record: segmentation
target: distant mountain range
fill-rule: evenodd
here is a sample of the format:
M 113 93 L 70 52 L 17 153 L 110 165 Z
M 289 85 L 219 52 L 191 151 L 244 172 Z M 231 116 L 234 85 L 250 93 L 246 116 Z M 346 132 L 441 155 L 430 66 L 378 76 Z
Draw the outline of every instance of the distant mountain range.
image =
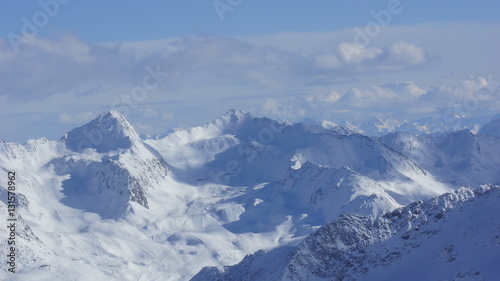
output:
M 9 273 L 5 262 L 0 265 L 1 280 L 190 280 L 244 280 L 485 280 L 500 273 L 492 264 L 500 259 L 500 220 L 498 207 L 500 178 L 500 118 L 460 121 L 474 130 L 435 131 L 443 126 L 437 123 L 399 124 L 378 119 L 364 125 L 332 121 L 319 123 L 311 121 L 289 124 L 266 118 L 257 118 L 246 112 L 231 110 L 219 118 L 202 126 L 172 132 L 161 138 L 142 139 L 127 120 L 118 112 L 106 112 L 90 122 L 69 132 L 57 141 L 42 138 L 22 144 L 0 141 L 0 166 L 5 174 L 0 182 L 0 219 L 7 222 L 7 171 L 16 171 L 17 273 Z M 0 236 L 7 237 L 8 228 L 0 228 Z M 7 239 L 1 239 L 0 248 L 7 249 Z M 419 132 L 422 127 L 428 128 L 432 134 Z
M 349 120 L 339 117 L 320 121 L 307 118 L 302 121 L 327 128 L 338 128 L 349 132 L 362 134 L 370 136 L 382 136 L 389 133 L 400 132 L 407 132 L 421 135 L 426 134 L 444 133 L 457 131 L 466 129 L 476 133 L 487 124 L 496 128 L 499 127 L 491 121 L 500 120 L 500 114 L 492 116 L 474 117 L 466 117 L 456 114 L 444 114 L 440 117 L 428 117 L 410 121 L 406 120 L 402 121 L 391 118 L 373 117 L 367 120 Z M 498 136 L 499 131 L 491 132 Z

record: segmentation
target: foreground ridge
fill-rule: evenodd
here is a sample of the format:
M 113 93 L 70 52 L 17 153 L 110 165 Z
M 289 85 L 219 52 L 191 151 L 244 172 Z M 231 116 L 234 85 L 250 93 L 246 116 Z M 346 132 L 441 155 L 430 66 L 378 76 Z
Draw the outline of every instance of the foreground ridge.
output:
M 338 219 L 326 224 L 310 235 L 299 246 L 278 248 L 268 252 L 262 251 L 247 257 L 240 263 L 234 266 L 205 268 L 191 280 L 494 280 L 500 271 L 496 265 L 499 259 L 500 245 L 500 236 L 498 230 L 500 226 L 500 186 L 485 185 L 475 189 L 467 187 L 437 197 L 427 201 L 418 201 L 388 213 L 379 218 L 351 213 L 342 215 Z

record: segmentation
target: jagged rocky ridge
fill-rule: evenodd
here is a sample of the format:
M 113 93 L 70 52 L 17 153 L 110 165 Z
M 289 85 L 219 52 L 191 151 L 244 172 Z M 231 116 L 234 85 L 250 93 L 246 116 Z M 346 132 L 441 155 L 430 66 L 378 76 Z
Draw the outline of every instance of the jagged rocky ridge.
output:
M 310 235 L 296 247 L 285 246 L 268 251 L 261 251 L 246 257 L 238 264 L 233 266 L 204 268 L 191 280 L 349 280 L 494 280 L 500 273 L 497 265 L 500 248 L 500 186 L 482 186 L 478 189 L 464 188 L 437 197 L 427 201 L 417 201 L 405 207 L 399 208 L 378 218 L 352 213 L 341 215 L 338 219 L 326 224 Z

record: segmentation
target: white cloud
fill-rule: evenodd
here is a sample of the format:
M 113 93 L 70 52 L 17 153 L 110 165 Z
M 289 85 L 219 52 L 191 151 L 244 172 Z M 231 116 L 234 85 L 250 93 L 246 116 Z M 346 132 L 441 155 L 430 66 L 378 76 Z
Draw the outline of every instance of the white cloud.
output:
M 165 119 L 172 119 L 176 116 L 174 114 L 169 112 L 166 112 L 162 114 L 162 118 Z
M 432 61 L 431 57 L 424 48 L 405 42 L 396 42 L 383 47 L 371 46 L 363 46 L 355 43 L 345 42 L 341 42 L 334 52 L 324 52 L 312 56 L 313 65 L 319 69 L 335 71 L 336 74 L 346 74 L 344 73 L 358 74 L 369 73 L 375 71 L 381 72 L 399 70 L 425 64 Z
M 396 65 L 399 70 L 428 61 L 426 52 L 408 43 L 401 42 L 387 48 L 365 47 L 350 43 L 341 43 L 336 51 L 307 54 L 274 48 L 256 46 L 244 41 L 223 37 L 183 38 L 167 42 L 163 52 L 152 52 L 147 54 L 111 45 L 90 45 L 73 36 L 65 35 L 56 40 L 42 39 L 33 39 L 23 46 L 18 54 L 14 54 L 2 40 L 0 46 L 1 59 L 4 63 L 0 67 L 1 81 L 5 86 L 0 89 L 0 94 L 16 99 L 30 98 L 41 99 L 48 96 L 66 92 L 82 86 L 100 88 L 112 85 L 117 85 L 133 87 L 140 83 L 145 74 L 145 66 L 160 64 L 162 71 L 170 73 L 168 86 L 172 89 L 197 84 L 241 85 L 245 87 L 279 89 L 296 88 L 315 80 L 332 81 L 324 78 L 334 76 L 338 79 L 349 80 L 355 75 L 363 75 L 375 71 L 393 70 L 386 65 Z M 14 79 L 7 78 L 9 74 L 14 75 Z
M 417 119 L 423 117 L 440 117 L 444 111 L 451 109 L 456 114 L 467 116 L 478 116 L 497 114 L 500 107 L 500 88 L 491 86 L 487 79 L 480 77 L 472 77 L 451 85 L 444 85 L 426 88 L 413 82 L 396 83 L 372 86 L 367 88 L 354 87 L 341 94 L 335 92 L 313 95 L 306 95 L 283 98 L 279 100 L 268 99 L 263 106 L 263 112 L 275 114 L 296 122 L 305 116 L 321 120 L 334 120 L 339 114 L 347 118 L 367 119 L 375 115 L 397 118 L 401 121 Z M 293 118 L 294 112 L 301 112 Z
M 426 91 L 415 84 L 416 83 L 411 82 L 409 83 L 405 83 L 404 89 L 406 93 L 410 94 L 410 95 L 419 97 L 420 96 L 424 95 L 426 92 Z
M 405 42 L 395 42 L 388 46 L 386 50 L 386 53 L 390 60 L 397 64 L 402 64 L 415 65 L 424 64 L 428 60 L 428 56 L 424 48 Z
M 156 117 L 160 114 L 153 109 L 148 107 L 149 108 L 140 108 L 139 111 L 142 116 L 145 117 L 149 118 L 150 117 Z
M 488 80 L 483 77 L 479 77 L 471 76 L 453 85 L 442 85 L 435 87 L 429 91 L 428 95 L 424 98 L 429 101 L 437 103 L 448 104 L 455 104 L 469 97 L 477 97 L 478 100 L 488 100 L 492 96 L 489 94 L 484 96 L 481 92 L 488 88 L 489 84 Z
M 22 44 L 18 53 L 14 53 L 6 41 L 0 40 L 0 104 L 3 116 L 37 111 L 49 121 L 56 119 L 65 124 L 84 120 L 85 116 L 76 117 L 73 112 L 100 112 L 111 109 L 112 102 L 118 99 L 125 103 L 134 87 L 141 84 L 147 72 L 145 67 L 159 65 L 161 71 L 170 73 L 168 79 L 149 92 L 146 99 L 129 107 L 131 121 L 146 123 L 157 121 L 156 125 L 166 129 L 183 124 L 188 126 L 203 123 L 230 108 L 257 109 L 268 115 L 282 115 L 303 117 L 326 116 L 330 114 L 363 115 L 383 113 L 401 116 L 428 115 L 449 108 L 474 108 L 467 114 L 488 114 L 500 108 L 499 90 L 490 90 L 492 83 L 480 76 L 492 75 L 499 80 L 497 48 L 500 37 L 495 32 L 499 25 L 450 25 L 429 24 L 414 26 L 389 26 L 367 46 L 358 46 L 352 43 L 353 34 L 348 31 L 268 35 L 248 41 L 223 37 L 206 37 L 177 38 L 158 41 L 92 45 L 68 34 L 56 39 L 34 39 L 30 44 Z M 479 101 L 477 108 L 470 104 Z M 475 77 L 463 79 L 472 73 Z
M 284 119 L 288 119 L 295 120 L 299 117 L 305 116 L 306 110 L 301 106 L 296 104 L 285 102 L 279 102 L 278 100 L 269 98 L 270 99 L 266 99 L 261 111 L 261 113 L 268 117 L 273 118 L 277 120 Z
M 387 88 L 397 93 L 403 97 L 411 98 L 414 97 L 418 97 L 423 95 L 427 93 L 427 91 L 419 86 L 413 82 L 403 82 L 401 83 L 394 83 L 382 85 L 381 87 Z
M 325 54 L 321 54 L 317 55 L 314 59 L 313 58 L 315 66 L 321 69 L 335 69 L 339 68 L 343 65 L 336 54 L 330 53 L 323 53 Z
M 344 42 L 339 45 L 338 50 L 340 56 L 342 60 L 348 64 L 359 64 L 368 59 L 373 59 L 379 57 L 383 53 L 382 49 L 375 47 L 365 47 L 361 45 L 354 43 L 348 43 Z
M 341 97 L 341 95 L 335 91 L 331 91 L 333 92 L 325 93 L 326 94 L 308 95 L 304 96 L 305 101 L 311 103 L 311 104 L 316 103 L 333 103 L 338 101 Z
M 325 95 L 322 99 L 322 101 L 324 101 L 330 103 L 338 101 L 341 97 L 342 96 L 338 93 L 334 91 L 331 92 Z
M 389 103 L 387 102 L 392 102 L 398 98 L 398 94 L 389 88 L 377 86 L 373 86 L 368 89 L 363 89 L 353 88 L 342 97 L 341 102 L 342 104 L 350 107 L 359 108 L 363 108 L 383 105 Z

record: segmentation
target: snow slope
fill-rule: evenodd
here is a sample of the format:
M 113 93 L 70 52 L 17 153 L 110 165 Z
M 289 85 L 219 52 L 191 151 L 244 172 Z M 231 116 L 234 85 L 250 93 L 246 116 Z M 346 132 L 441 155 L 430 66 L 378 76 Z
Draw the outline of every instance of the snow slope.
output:
M 161 140 L 147 140 L 146 142 L 158 151 L 168 163 L 176 167 L 178 172 L 189 170 L 190 174 L 196 174 L 197 179 L 235 186 L 247 186 L 267 182 L 281 181 L 292 162 L 305 161 L 333 168 L 348 167 L 357 172 L 378 181 L 398 181 L 399 185 L 392 187 L 392 192 L 405 196 L 410 196 L 412 192 L 418 196 L 431 197 L 447 191 L 449 186 L 438 181 L 431 175 L 424 171 L 410 159 L 386 146 L 376 139 L 356 134 L 340 134 L 336 131 L 304 123 L 292 125 L 284 124 L 265 118 L 255 118 L 246 113 L 235 111 L 230 111 L 221 118 L 204 126 L 176 132 Z M 401 197 L 402 203 L 407 203 L 415 199 L 408 200 Z M 432 182 L 432 188 L 425 187 Z
M 14 280 L 188 280 L 204 266 L 225 266 L 238 263 L 246 256 L 260 250 L 291 249 L 323 225 L 348 212 L 376 217 L 417 200 L 426 200 L 458 188 L 465 182 L 474 186 L 497 182 L 498 177 L 493 171 L 499 166 L 497 137 L 460 132 L 451 134 L 446 145 L 432 139 L 419 150 L 404 150 L 414 142 L 414 137 L 401 137 L 372 138 L 336 127 L 328 129 L 308 123 L 288 124 L 265 118 L 256 118 L 242 111 L 230 110 L 223 116 L 202 126 L 173 132 L 161 139 L 142 140 L 127 120 L 117 112 L 104 113 L 91 122 L 69 132 L 58 141 L 43 139 L 31 140 L 24 144 L 0 142 L 0 166 L 3 172 L 16 171 L 19 231 L 18 272 L 14 275 L 5 275 Z M 0 219 L 6 220 L 6 177 L 0 177 Z M 477 170 L 468 168 L 458 170 L 462 161 L 474 163 Z M 442 162 L 423 161 L 442 154 Z M 0 274 L 6 273 L 6 264 L 0 264 Z M 0 228 L 0 236 L 7 237 L 6 228 Z M 6 248 L 6 240 L 1 240 L 0 247 Z M 474 152 L 478 145 L 483 154 Z M 456 171 L 462 172 L 463 178 L 458 177 Z
M 297 246 L 280 247 L 267 252 L 260 251 L 253 255 L 245 257 L 242 262 L 233 266 L 204 268 L 191 280 L 350 280 L 495 280 L 500 274 L 498 266 L 500 247 L 500 186 L 482 186 L 478 189 L 462 188 L 452 193 L 448 193 L 424 202 L 418 201 L 388 213 L 379 218 L 351 213 L 343 215 L 318 229 Z
M 428 171 L 432 171 L 433 174 L 440 179 L 456 186 L 471 185 L 475 185 L 479 183 L 487 183 L 500 184 L 500 152 L 500 138 L 494 136 L 479 134 L 475 135 L 466 129 L 460 131 L 437 135 L 423 136 L 419 136 L 409 133 L 404 133 L 400 132 L 381 137 L 381 141 L 387 146 L 403 154 L 416 162 L 419 166 Z
M 346 212 L 352 212 L 376 216 L 401 206 L 384 190 L 380 184 L 373 180 L 354 171 L 347 167 L 342 167 L 338 169 L 315 165 L 307 162 L 301 168 L 297 170 L 290 168 L 286 175 L 281 187 L 283 191 L 290 194 L 290 204 L 293 204 L 295 208 L 313 209 L 319 212 L 326 221 L 330 221 L 339 215 Z
M 62 193 L 66 196 L 61 202 L 73 208 L 94 212 L 105 218 L 114 218 L 125 213 L 126 209 L 130 207 L 129 202 L 135 202 L 144 207 L 149 208 L 146 192 L 162 185 L 167 175 L 168 168 L 166 162 L 160 157 L 158 153 L 144 144 L 127 120 L 120 114 L 116 112 L 109 112 L 101 115 L 93 121 L 66 134 L 61 140 L 70 151 L 62 157 L 48 163 L 48 165 L 54 165 L 55 172 L 61 176 L 69 174 L 70 178 L 64 181 Z M 78 152 L 77 156 L 72 152 Z

